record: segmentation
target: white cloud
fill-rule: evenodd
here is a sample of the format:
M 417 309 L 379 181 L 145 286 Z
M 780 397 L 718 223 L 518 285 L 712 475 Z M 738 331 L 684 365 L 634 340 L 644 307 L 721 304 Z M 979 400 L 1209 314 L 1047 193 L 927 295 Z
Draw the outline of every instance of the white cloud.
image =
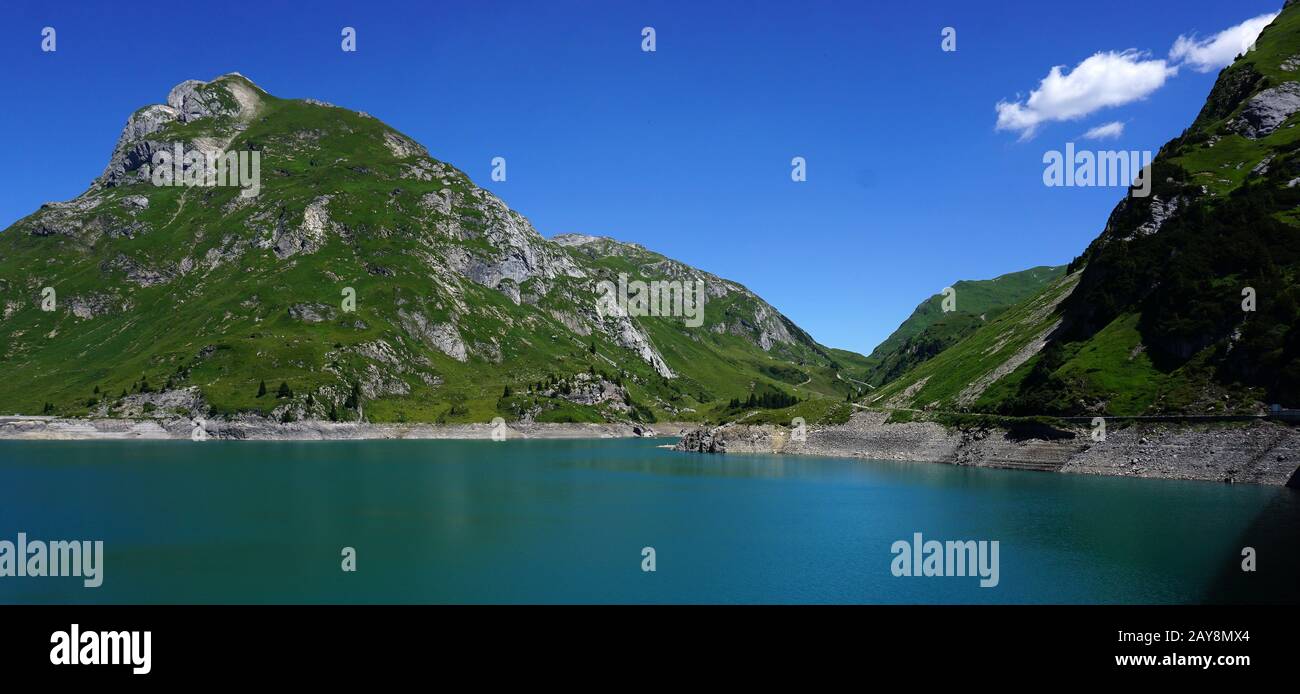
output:
M 1113 139 L 1122 136 L 1125 128 L 1125 123 L 1120 121 L 1115 121 L 1096 126 L 1090 129 L 1083 135 L 1083 139 Z
M 1144 98 L 1164 85 L 1167 79 L 1177 74 L 1177 68 L 1160 59 L 1149 59 L 1147 55 L 1134 50 L 1119 52 L 1099 52 L 1079 63 L 1072 71 L 1064 72 L 1064 66 L 1054 66 L 1026 100 L 1011 102 L 1002 101 L 997 104 L 997 130 L 1020 131 L 1022 140 L 1033 137 L 1038 127 L 1047 122 L 1076 120 L 1102 109 L 1124 105 Z
M 1179 35 L 1169 53 L 1169 58 L 1173 63 L 1184 64 L 1199 72 L 1208 72 L 1222 68 L 1232 63 L 1236 56 L 1249 50 L 1262 30 L 1277 17 L 1278 13 L 1271 13 L 1258 16 L 1222 31 L 1207 39 L 1198 40 L 1195 35 Z

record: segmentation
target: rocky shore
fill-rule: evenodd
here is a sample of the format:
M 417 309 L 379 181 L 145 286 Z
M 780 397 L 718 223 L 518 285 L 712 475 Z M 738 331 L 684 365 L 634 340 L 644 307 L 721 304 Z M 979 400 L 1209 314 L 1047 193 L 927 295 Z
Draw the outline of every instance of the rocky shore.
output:
M 251 417 L 231 420 L 201 420 L 202 435 L 195 432 L 199 427 L 195 421 L 181 417 L 145 419 L 70 419 L 30 416 L 0 417 L 0 439 L 47 440 L 135 439 L 142 440 L 192 439 L 197 436 L 220 440 L 335 440 L 358 439 L 491 439 L 495 430 L 506 439 L 554 439 L 652 437 L 678 434 L 689 425 L 659 424 L 662 433 L 647 425 L 613 423 L 591 424 L 507 424 L 502 429 L 489 424 L 423 424 L 335 422 L 314 420 L 279 423 L 268 419 Z
M 1110 429 L 1104 441 L 1093 441 L 1087 427 L 1072 428 L 1061 438 L 1026 438 L 998 428 L 948 428 L 933 422 L 886 423 L 886 413 L 862 411 L 842 425 L 809 427 L 801 441 L 787 427 L 732 425 L 687 431 L 675 449 L 717 453 L 777 453 L 945 463 L 973 466 L 1071 473 L 1281 485 L 1300 485 L 1300 429 L 1269 421 L 1229 424 L 1138 424 Z
M 1300 429 L 1269 421 L 1229 424 L 1139 424 L 1109 429 L 1105 441 L 1093 441 L 1086 427 L 1073 428 L 1068 438 L 1026 438 L 998 428 L 949 428 L 933 422 L 886 423 L 885 412 L 857 412 L 845 425 L 809 426 L 802 441 L 787 428 L 769 425 L 734 425 L 702 427 L 689 423 L 660 423 L 653 426 L 620 423 L 508 424 L 503 429 L 489 424 L 367 423 L 310 420 L 282 423 L 258 417 L 202 421 L 203 437 L 216 440 L 492 439 L 494 429 L 507 439 L 548 439 L 676 437 L 675 450 L 709 453 L 773 453 L 923 462 L 1068 473 L 1300 486 Z M 182 417 L 139 419 L 72 419 L 32 416 L 0 416 L 0 440 L 182 440 L 196 437 L 196 422 Z

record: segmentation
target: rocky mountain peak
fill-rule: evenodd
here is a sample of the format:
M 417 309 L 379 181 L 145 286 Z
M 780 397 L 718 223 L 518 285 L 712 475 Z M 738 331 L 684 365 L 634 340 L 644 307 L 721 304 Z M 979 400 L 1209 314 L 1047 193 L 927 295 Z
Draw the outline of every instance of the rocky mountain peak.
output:
M 185 141 L 204 151 L 223 149 L 246 125 L 258 111 L 265 92 L 238 73 L 231 72 L 209 81 L 185 80 L 171 89 L 164 104 L 147 105 L 132 114 L 125 125 L 104 171 L 96 182 L 96 187 L 115 186 L 123 182 L 127 176 L 149 162 L 154 153 L 177 141 Z M 166 137 L 159 135 L 176 124 L 191 124 L 205 119 L 214 120 L 204 138 L 188 138 L 180 131 Z

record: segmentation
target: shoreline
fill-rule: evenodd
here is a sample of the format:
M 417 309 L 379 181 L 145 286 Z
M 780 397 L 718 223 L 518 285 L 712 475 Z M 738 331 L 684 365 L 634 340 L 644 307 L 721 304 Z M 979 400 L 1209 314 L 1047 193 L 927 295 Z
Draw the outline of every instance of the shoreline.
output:
M 886 423 L 887 413 L 859 410 L 844 425 L 808 426 L 805 441 L 793 441 L 787 427 L 729 424 L 716 427 L 695 427 L 676 445 L 676 450 L 706 453 L 768 453 L 938 463 L 965 466 L 1107 476 L 1300 486 L 1300 429 L 1275 422 L 1254 422 L 1243 425 L 1144 423 L 1111 429 L 1103 441 L 1093 441 L 1087 427 L 1070 427 L 1070 439 L 1014 438 L 1005 428 L 950 429 L 933 422 Z
M 728 424 L 708 428 L 692 422 L 672 422 L 650 425 L 626 423 L 554 423 L 506 424 L 505 440 L 646 438 L 677 439 L 674 450 L 707 453 L 757 453 L 932 463 L 976 467 L 1156 479 L 1172 479 L 1300 487 L 1300 429 L 1275 422 L 1257 422 L 1241 425 L 1152 423 L 1113 428 L 1104 442 L 1091 441 L 1087 427 L 1072 428 L 1073 439 L 1013 439 L 1006 430 L 995 428 L 953 429 L 928 421 L 887 423 L 885 412 L 858 411 L 843 425 L 808 426 L 805 441 L 792 441 L 789 429 L 780 426 Z M 492 424 L 379 423 L 312 420 L 281 423 L 257 417 L 205 421 L 202 426 L 208 440 L 241 441 L 418 440 L 492 440 Z M 0 440 L 191 440 L 196 430 L 193 421 L 182 417 L 143 419 L 87 419 L 16 415 L 0 417 Z
M 489 440 L 493 438 L 494 427 L 490 424 L 375 423 L 310 420 L 281 423 L 259 418 L 203 421 L 203 435 L 209 440 L 247 440 L 266 441 L 436 439 Z M 0 420 L 0 440 L 192 440 L 198 428 L 188 418 L 148 419 L 82 419 L 30 416 L 2 416 Z M 692 423 L 665 423 L 654 425 L 623 423 L 516 423 L 506 425 L 502 433 L 505 439 L 582 439 L 679 437 L 681 432 L 696 425 Z

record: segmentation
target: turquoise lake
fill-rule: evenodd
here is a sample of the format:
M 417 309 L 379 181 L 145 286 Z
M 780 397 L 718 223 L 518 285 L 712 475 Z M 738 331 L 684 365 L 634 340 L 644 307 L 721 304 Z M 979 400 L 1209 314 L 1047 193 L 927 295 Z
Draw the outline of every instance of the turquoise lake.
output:
M 1300 602 L 1300 492 L 1286 488 L 1100 477 L 966 468 L 945 465 L 763 455 L 702 456 L 658 448 L 671 440 L 227 442 L 0 441 L 0 540 L 103 540 L 103 586 L 91 589 L 74 577 L 0 577 L 0 603 L 1163 603 Z M 998 586 L 982 589 L 975 577 L 896 577 L 891 572 L 891 544 L 919 532 L 928 540 L 997 540 L 1000 545 Z M 1242 547 L 1255 547 L 1258 571 L 1241 571 Z M 341 571 L 343 547 L 356 549 L 356 572 Z M 656 571 L 642 571 L 642 548 L 654 547 Z

